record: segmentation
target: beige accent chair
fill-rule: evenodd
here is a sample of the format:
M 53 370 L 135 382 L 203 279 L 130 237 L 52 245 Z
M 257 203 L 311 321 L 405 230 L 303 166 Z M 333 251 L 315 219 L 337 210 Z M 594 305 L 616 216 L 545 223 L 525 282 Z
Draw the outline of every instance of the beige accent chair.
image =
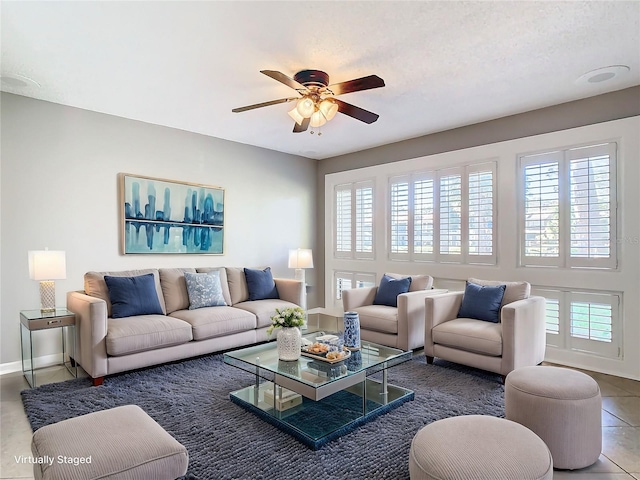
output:
M 412 275 L 412 281 L 408 292 L 397 296 L 397 307 L 373 304 L 378 287 L 368 287 L 346 290 L 342 292 L 343 307 L 345 312 L 353 311 L 359 313 L 361 339 L 404 350 L 422 348 L 424 340 L 424 298 L 431 294 L 433 278 L 427 275 Z M 396 279 L 404 278 L 409 275 L 390 274 L 385 274 Z
M 499 312 L 500 322 L 496 323 L 468 318 L 457 318 L 464 292 L 453 292 L 425 298 L 425 334 L 424 347 L 427 363 L 433 363 L 434 357 L 500 374 L 504 380 L 507 374 L 516 368 L 537 365 L 543 361 L 546 347 L 545 298 L 537 296 L 530 296 L 530 284 L 526 282 L 510 282 L 488 281 L 470 278 L 469 282 L 485 286 L 507 285 Z

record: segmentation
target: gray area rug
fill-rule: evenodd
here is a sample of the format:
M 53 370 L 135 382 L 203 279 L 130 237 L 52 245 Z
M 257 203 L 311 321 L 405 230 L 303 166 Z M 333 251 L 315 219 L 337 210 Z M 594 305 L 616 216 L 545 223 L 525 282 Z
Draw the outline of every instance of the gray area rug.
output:
M 459 415 L 483 414 L 504 417 L 504 389 L 499 376 L 436 359 L 433 365 L 426 364 L 424 355 L 389 370 L 389 382 L 415 391 L 415 400 L 408 402 L 314 451 L 229 400 L 229 392 L 253 384 L 254 376 L 222 363 L 222 355 L 212 355 L 109 377 L 101 387 L 93 387 L 87 378 L 46 385 L 22 392 L 23 404 L 33 430 L 72 417 L 127 404 L 137 404 L 187 448 L 189 455 L 188 479 L 267 479 L 271 480 L 324 478 L 343 479 L 409 479 L 408 456 L 412 438 L 421 427 L 436 420 Z

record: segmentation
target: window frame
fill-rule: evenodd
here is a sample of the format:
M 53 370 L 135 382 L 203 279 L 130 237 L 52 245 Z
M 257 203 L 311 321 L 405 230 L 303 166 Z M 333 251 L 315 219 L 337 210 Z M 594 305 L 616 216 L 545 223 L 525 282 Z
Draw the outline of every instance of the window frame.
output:
M 376 217 L 376 195 L 375 182 L 372 178 L 365 180 L 339 184 L 334 187 L 333 196 L 333 218 L 332 222 L 333 232 L 333 256 L 337 259 L 358 259 L 371 260 L 375 258 L 376 248 L 376 237 L 375 233 Z M 358 239 L 362 232 L 359 228 L 358 195 L 358 191 L 371 188 L 371 252 L 358 250 Z M 349 235 L 350 239 L 349 246 L 349 250 L 338 250 L 339 244 L 339 209 L 338 192 L 349 192 L 350 204 L 349 222 L 350 226 Z
M 547 330 L 546 336 L 547 340 L 547 347 L 576 352 L 617 360 L 623 359 L 623 293 L 618 291 L 583 291 L 563 289 L 552 287 L 536 287 L 532 286 L 531 295 L 538 295 L 558 301 L 558 334 L 552 334 Z M 593 339 L 588 339 L 572 334 L 571 328 L 572 324 L 571 309 L 573 304 L 579 302 L 594 304 L 605 304 L 611 307 L 611 342 L 604 342 Z
M 617 201 L 617 189 L 618 181 L 617 162 L 618 142 L 608 141 L 573 146 L 560 149 L 551 149 L 541 152 L 518 155 L 517 169 L 518 189 L 518 267 L 534 267 L 581 268 L 618 270 L 618 252 L 617 248 L 619 211 Z M 571 195 L 571 161 L 600 156 L 607 154 L 609 159 L 609 257 L 603 258 L 581 257 L 571 255 L 572 202 Z M 527 192 L 525 171 L 530 166 L 546 163 L 557 163 L 558 228 L 558 256 L 537 256 L 527 255 Z
M 388 189 L 387 204 L 387 257 L 393 261 L 406 261 L 490 265 L 497 265 L 497 226 L 498 222 L 497 201 L 497 162 L 493 160 L 476 162 L 461 166 L 425 171 L 419 171 L 398 175 L 387 176 Z M 471 254 L 469 241 L 470 235 L 470 179 L 472 175 L 481 172 L 491 172 L 491 211 L 492 215 L 491 242 L 492 253 L 488 255 Z M 448 176 L 460 176 L 460 253 L 442 253 L 441 248 L 441 210 L 442 206 L 441 181 Z M 432 230 L 432 253 L 416 252 L 415 242 L 416 226 L 416 183 L 430 180 L 432 195 L 432 216 L 431 220 Z M 407 252 L 394 251 L 394 234 L 398 232 L 393 223 L 394 217 L 393 213 L 397 208 L 394 204 L 394 185 L 407 183 L 408 199 Z

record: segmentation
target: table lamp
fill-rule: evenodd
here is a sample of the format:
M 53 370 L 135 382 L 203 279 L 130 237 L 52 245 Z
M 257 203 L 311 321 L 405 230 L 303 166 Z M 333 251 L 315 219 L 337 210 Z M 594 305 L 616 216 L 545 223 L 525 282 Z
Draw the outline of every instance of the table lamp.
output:
M 305 312 L 305 320 L 302 329 L 305 330 L 307 323 L 306 313 L 307 307 L 307 298 L 305 274 L 305 269 L 309 268 L 313 268 L 313 264 L 312 249 L 299 249 L 291 250 L 289 252 L 288 268 L 295 268 L 295 279 L 301 281 L 303 285 L 302 305 L 300 305 Z
M 40 281 L 40 289 L 41 309 L 42 313 L 48 313 L 55 312 L 55 285 L 54 280 L 66 278 L 66 260 L 64 251 L 51 251 L 47 249 L 36 251 L 29 251 L 29 271 L 31 279 Z

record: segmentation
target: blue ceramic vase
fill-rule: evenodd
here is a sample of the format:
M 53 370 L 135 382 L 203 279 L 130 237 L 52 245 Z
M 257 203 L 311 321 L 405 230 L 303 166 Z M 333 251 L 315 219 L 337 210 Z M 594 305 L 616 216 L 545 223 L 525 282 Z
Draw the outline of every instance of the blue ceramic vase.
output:
M 343 319 L 344 323 L 344 344 L 347 348 L 354 349 L 359 349 L 361 345 L 360 338 L 360 331 L 359 314 L 356 312 L 345 312 Z

